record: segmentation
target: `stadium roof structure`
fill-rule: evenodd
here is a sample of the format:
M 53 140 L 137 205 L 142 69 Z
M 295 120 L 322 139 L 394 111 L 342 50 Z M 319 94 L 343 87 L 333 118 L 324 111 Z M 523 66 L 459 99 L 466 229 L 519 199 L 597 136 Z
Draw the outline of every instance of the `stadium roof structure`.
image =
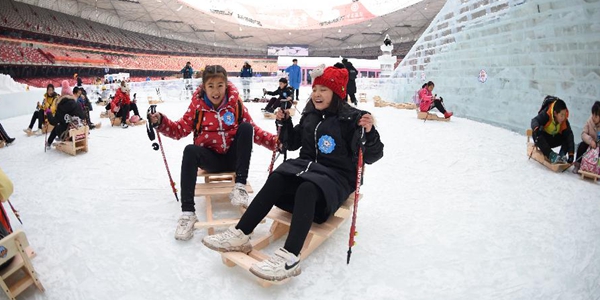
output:
M 424 31 L 443 6 L 447 0 L 305 0 L 292 4 L 287 2 L 267 0 L 90 0 L 14 0 L 49 9 L 122 29 L 161 37 L 214 46 L 257 50 L 264 49 L 269 45 L 306 45 L 313 50 L 325 50 L 359 48 L 379 46 L 387 33 L 395 43 L 415 41 Z

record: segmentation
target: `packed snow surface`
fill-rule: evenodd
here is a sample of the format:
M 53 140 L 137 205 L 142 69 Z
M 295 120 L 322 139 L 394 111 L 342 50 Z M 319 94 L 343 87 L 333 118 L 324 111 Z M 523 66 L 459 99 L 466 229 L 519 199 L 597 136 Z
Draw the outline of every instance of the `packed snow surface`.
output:
M 218 254 L 201 245 L 206 232 L 198 229 L 190 242 L 176 241 L 173 236 L 181 206 L 173 196 L 160 152 L 153 150 L 143 126 L 124 129 L 109 126 L 108 119 L 99 119 L 100 105 L 92 113 L 92 121 L 103 121 L 102 129 L 90 131 L 89 153 L 72 157 L 54 149 L 44 154 L 44 136 L 26 137 L 21 130 L 28 125 L 29 115 L 1 121 L 6 130 L 17 139 L 14 145 L 0 149 L 0 165 L 16 185 L 12 203 L 20 211 L 24 229 L 38 256 L 32 261 L 46 289 L 44 294 L 30 287 L 19 299 L 172 299 L 566 299 L 600 299 L 600 186 L 567 172 L 557 175 L 526 156 L 526 137 L 521 134 L 460 118 L 445 122 L 418 120 L 414 111 L 372 107 L 372 103 L 361 103 L 358 107 L 374 114 L 385 149 L 383 159 L 367 167 L 357 221 L 358 234 L 350 265 L 345 264 L 350 220 L 301 264 L 302 274 L 283 286 L 260 287 L 252 274 L 239 268 L 226 268 Z M 254 144 L 249 181 L 257 192 L 265 182 L 272 152 Z M 193 139 L 189 136 L 181 141 L 162 138 L 170 169 L 178 187 L 182 151 Z M 186 110 L 188 102 L 171 99 L 157 108 L 174 120 L 180 118 Z M 264 104 L 248 103 L 253 119 L 263 128 L 275 133 L 274 121 L 263 118 L 260 109 Z M 196 198 L 198 218 L 204 219 L 204 198 Z M 259 224 L 255 234 L 264 234 L 270 225 Z M 223 204 L 215 217 L 231 214 Z M 284 243 L 280 241 L 266 250 L 270 252 Z M 145 112 L 147 105 L 140 102 L 140 111 Z M 13 219 L 14 227 L 22 227 Z

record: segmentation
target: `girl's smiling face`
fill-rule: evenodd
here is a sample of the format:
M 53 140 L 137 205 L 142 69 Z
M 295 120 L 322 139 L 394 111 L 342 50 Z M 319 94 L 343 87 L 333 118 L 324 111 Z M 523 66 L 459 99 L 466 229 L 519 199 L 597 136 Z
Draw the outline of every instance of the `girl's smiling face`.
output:
M 213 105 L 217 107 L 221 104 L 225 96 L 226 87 L 227 85 L 225 81 L 222 77 L 218 76 L 214 77 L 208 79 L 205 83 L 203 83 L 205 92 L 207 96 Z
M 333 95 L 333 91 L 329 88 L 323 85 L 316 84 L 313 88 L 311 96 L 311 99 L 316 109 L 321 111 L 327 109 L 330 105 L 332 101 Z

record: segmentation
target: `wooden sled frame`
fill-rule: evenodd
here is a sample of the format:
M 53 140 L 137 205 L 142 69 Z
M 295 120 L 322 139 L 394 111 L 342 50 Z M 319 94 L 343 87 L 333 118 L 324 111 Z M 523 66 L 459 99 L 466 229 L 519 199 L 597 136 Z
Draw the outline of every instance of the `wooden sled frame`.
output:
M 161 103 L 165 102 L 164 101 L 159 99 L 158 100 L 154 100 L 152 96 L 148 96 L 148 103 L 151 105 L 155 105 Z
M 109 111 L 109 117 L 111 121 L 111 125 L 114 126 L 120 126 L 121 124 L 121 117 L 116 117 L 113 113 Z M 128 120 L 127 119 L 126 124 L 132 126 L 137 126 L 146 124 L 146 120 L 140 120 L 139 122 L 133 123 Z
M 438 115 L 434 113 L 424 112 L 418 111 L 417 114 L 417 118 L 421 120 L 427 120 L 442 121 L 446 122 L 450 121 L 450 118 L 439 117 Z
M 581 170 L 580 170 L 577 172 L 581 175 L 581 179 L 583 180 L 588 179 L 593 180 L 593 182 L 597 183 L 600 178 L 600 175 L 599 175 L 589 172 Z
M 221 253 L 223 263 L 229 267 L 238 266 L 249 271 L 252 265 L 271 257 L 261 250 L 278 240 L 289 232 L 289 228 L 291 223 L 292 214 L 275 207 L 269 213 L 266 217 L 273 220 L 269 233 L 261 237 L 253 237 L 250 241 L 254 249 L 250 253 L 246 254 L 242 252 L 225 252 Z M 354 203 L 354 192 L 333 215 L 326 222 L 321 224 L 313 223 L 305 241 L 299 256 L 301 261 L 306 258 L 319 246 L 326 240 L 343 224 L 345 220 L 351 217 Z M 287 283 L 292 278 L 288 278 L 281 281 L 270 281 L 259 278 L 252 274 L 258 281 L 261 286 L 268 287 L 274 284 L 278 285 Z M 363 197 L 361 193 L 359 200 Z
M 359 102 L 364 103 L 368 102 L 367 101 L 367 94 L 363 92 L 361 93 L 359 93 Z
M 3 290 L 9 299 L 14 299 L 31 285 L 35 285 L 40 291 L 44 292 L 45 290 L 39 279 L 30 259 L 35 256 L 35 252 L 29 247 L 29 243 L 24 232 L 19 229 L 6 237 L 0 242 L 0 264 L 7 262 L 10 258 L 14 258 L 7 266 L 0 271 L 0 284 Z M 23 274 L 20 279 L 19 280 L 17 274 Z
M 288 109 L 289 113 L 289 115 L 293 117 L 294 116 L 297 109 L 298 100 L 295 100 L 293 101 L 292 102 L 292 108 Z M 276 118 L 275 113 L 264 112 L 263 115 L 265 118 L 270 119 L 274 119 Z
M 0 142 L 0 148 L 2 148 L 6 146 L 6 142 L 3 140 L 1 141 Z
M 239 222 L 239 218 L 235 219 L 219 219 L 215 220 L 213 216 L 213 202 L 223 198 L 229 201 L 229 197 L 212 197 L 227 195 L 231 192 L 235 184 L 235 172 L 211 173 L 206 172 L 200 168 L 196 176 L 204 178 L 204 182 L 196 184 L 195 191 L 195 196 L 198 197 L 205 196 L 206 216 L 206 221 L 202 222 L 199 221 L 194 224 L 194 229 L 208 229 L 208 235 L 214 235 L 214 228 L 223 227 L 227 227 L 235 225 Z M 246 184 L 246 190 L 249 194 L 254 192 L 249 184 Z M 243 210 L 240 210 L 240 214 L 242 214 Z
M 562 172 L 569 168 L 572 164 L 565 163 L 557 164 L 553 164 L 548 161 L 542 153 L 535 145 L 531 140 L 532 134 L 532 130 L 528 129 L 526 132 L 527 140 L 527 156 L 532 158 L 540 163 L 549 169 L 555 172 Z
M 77 129 L 73 129 L 69 130 L 68 136 L 68 140 L 59 142 L 56 146 L 56 149 L 71 155 L 74 156 L 79 152 L 88 152 L 88 140 L 89 126 L 83 126 Z

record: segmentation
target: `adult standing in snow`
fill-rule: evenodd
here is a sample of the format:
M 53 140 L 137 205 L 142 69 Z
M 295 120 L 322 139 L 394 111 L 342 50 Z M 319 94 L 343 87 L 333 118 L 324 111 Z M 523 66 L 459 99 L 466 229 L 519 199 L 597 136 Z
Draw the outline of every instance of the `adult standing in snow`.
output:
M 295 99 L 292 94 L 293 99 L 291 100 L 299 100 L 299 89 L 301 82 L 301 67 L 297 65 L 298 61 L 297 59 L 293 59 L 293 64 L 284 70 L 288 74 L 289 84 L 295 91 Z
M 249 102 L 250 100 L 250 88 L 251 78 L 253 75 L 253 71 L 251 66 L 247 60 L 241 70 L 241 71 L 240 75 L 243 87 L 244 98 L 244 102 Z
M 181 170 L 181 202 L 183 214 L 179 219 L 174 239 L 183 240 L 189 240 L 193 235 L 194 223 L 198 221 L 195 212 L 194 194 L 198 167 L 208 172 L 226 172 L 235 171 L 236 175 L 234 187 L 229 196 L 232 204 L 236 206 L 247 206 L 248 200 L 248 194 L 245 187 L 249 169 L 252 147 L 252 142 L 273 150 L 277 147 L 276 136 L 263 130 L 254 123 L 247 109 L 243 105 L 236 87 L 227 80 L 227 72 L 221 65 L 214 65 L 205 67 L 202 77 L 202 83 L 194 93 L 188 109 L 181 119 L 177 121 L 172 121 L 163 114 L 157 113 L 149 115 L 148 119 L 158 132 L 174 139 L 180 139 L 192 133 L 194 134 L 193 144 L 186 146 L 183 155 Z
M 348 61 L 347 58 L 343 58 L 342 63 L 347 70 L 349 75 L 349 78 L 347 88 L 347 93 L 352 103 L 356 106 L 358 105 L 357 98 L 356 100 L 355 94 L 357 90 L 356 83 L 355 81 L 357 76 L 358 72 L 351 62 Z
M 322 65 L 313 71 L 313 86 L 311 98 L 304 110 L 299 124 L 294 127 L 288 114 L 278 111 L 277 118 L 283 125 L 281 132 L 282 141 L 289 150 L 300 150 L 299 158 L 286 160 L 271 174 L 238 223 L 222 233 L 205 237 L 202 242 L 211 249 L 222 252 L 237 251 L 248 253 L 253 249 L 248 236 L 275 205 L 293 214 L 290 229 L 284 247 L 279 249 L 268 259 L 253 265 L 249 270 L 261 279 L 277 281 L 300 274 L 299 255 L 307 235 L 313 222 L 322 223 L 335 213 L 356 187 L 357 159 L 360 136 L 364 129 L 366 140 L 364 147 L 364 161 L 370 165 L 382 157 L 384 147 L 374 126 L 374 119 L 370 114 L 352 107 L 345 101 L 348 76 L 347 70 Z

